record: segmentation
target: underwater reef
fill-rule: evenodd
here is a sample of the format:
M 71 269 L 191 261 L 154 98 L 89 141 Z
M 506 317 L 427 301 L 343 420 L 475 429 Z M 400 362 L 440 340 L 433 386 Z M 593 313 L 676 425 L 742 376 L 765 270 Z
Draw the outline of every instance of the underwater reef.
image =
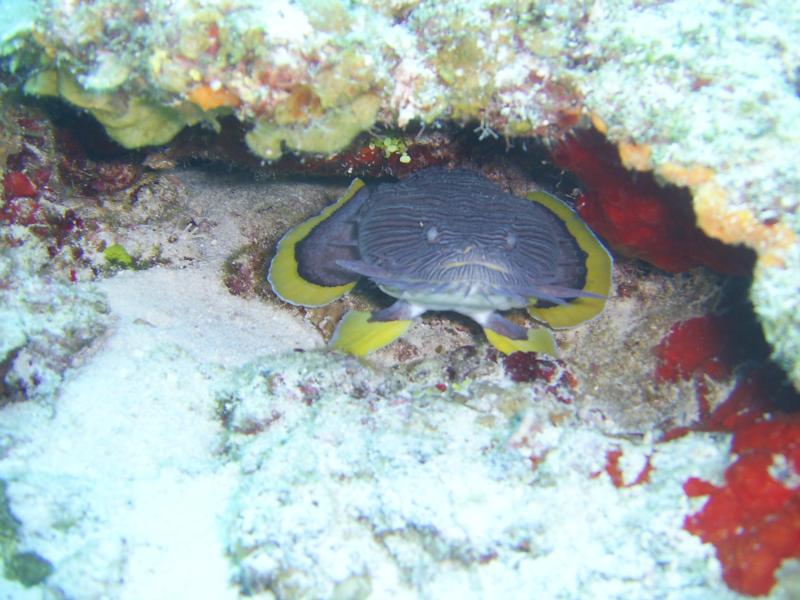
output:
M 776 356 L 800 387 L 800 309 L 795 281 L 800 281 L 798 139 L 800 56 L 800 27 L 792 2 L 737 3 L 715 2 L 698 7 L 688 0 L 655 3 L 474 1 L 451 3 L 407 1 L 342 3 L 334 0 L 179 3 L 100 0 L 89 2 L 3 2 L 4 11 L 15 15 L 0 27 L 0 47 L 30 95 L 59 97 L 93 115 L 115 141 L 129 148 L 167 143 L 186 127 L 198 123 L 219 130 L 221 116 L 230 115 L 247 126 L 246 145 L 258 156 L 274 161 L 287 151 L 326 155 L 343 151 L 360 134 L 377 125 L 403 128 L 412 123 L 434 128 L 439 121 L 478 122 L 481 137 L 538 137 L 557 142 L 574 129 L 594 126 L 616 145 L 624 166 L 690 190 L 697 222 L 706 234 L 727 244 L 743 244 L 758 252 L 752 298 Z
M 469 597 L 636 597 L 795 598 L 800 585 L 800 143 L 800 14 L 789 0 L 767 2 L 424 0 L 187 0 L 0 0 L 0 491 L 0 596 L 84 598 L 162 597 L 266 598 Z M 330 210 L 356 176 L 371 184 L 400 180 L 429 167 L 473 170 L 515 197 L 553 193 L 586 222 L 613 255 L 612 292 L 601 315 L 578 327 L 554 331 L 559 357 L 493 348 L 475 325 L 450 313 L 426 314 L 391 344 L 359 359 L 326 346 L 349 310 L 364 315 L 389 307 L 387 298 L 365 280 L 348 283 L 348 296 L 321 307 L 283 302 L 266 275 L 285 235 Z M 509 326 L 530 327 L 531 317 L 509 311 Z

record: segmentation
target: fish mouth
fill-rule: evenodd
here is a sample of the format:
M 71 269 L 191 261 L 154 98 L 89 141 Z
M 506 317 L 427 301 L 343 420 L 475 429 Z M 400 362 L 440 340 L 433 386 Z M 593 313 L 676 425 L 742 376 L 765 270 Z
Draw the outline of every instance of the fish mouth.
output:
M 479 259 L 471 259 L 469 260 L 463 260 L 449 261 L 442 264 L 442 266 L 445 270 L 456 269 L 471 266 L 477 266 L 501 273 L 505 274 L 509 272 L 508 269 L 496 263 Z

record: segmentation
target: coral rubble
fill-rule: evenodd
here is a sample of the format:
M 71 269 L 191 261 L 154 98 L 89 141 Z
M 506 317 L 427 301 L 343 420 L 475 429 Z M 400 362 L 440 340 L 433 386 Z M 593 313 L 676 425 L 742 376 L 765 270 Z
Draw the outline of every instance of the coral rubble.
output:
M 219 394 L 220 414 L 228 432 L 226 448 L 237 460 L 242 476 L 233 494 L 227 525 L 235 580 L 245 594 L 349 596 L 447 597 L 454 593 L 465 597 L 518 596 L 521 590 L 536 590 L 542 597 L 696 593 L 711 582 L 701 573 L 707 550 L 675 526 L 680 520 L 680 480 L 699 467 L 720 469 L 725 454 L 713 437 L 701 434 L 660 446 L 606 437 L 582 423 L 576 409 L 542 393 L 548 383 L 511 384 L 499 364 L 476 380 L 437 386 L 435 364 L 387 377 L 350 358 L 316 355 L 254 362 L 237 370 Z M 552 539 L 542 533 L 552 527 L 571 532 Z M 669 574 L 676 569 L 693 575 L 680 583 Z M 597 553 L 605 558 L 591 564 L 583 559 Z
M 103 333 L 108 323 L 108 306 L 102 294 L 90 287 L 76 287 L 68 281 L 44 272 L 50 259 L 45 245 L 22 226 L 4 226 L 0 232 L 0 374 L 0 397 L 5 400 L 38 399 L 52 399 L 61 385 L 65 370 L 72 364 L 77 354 Z

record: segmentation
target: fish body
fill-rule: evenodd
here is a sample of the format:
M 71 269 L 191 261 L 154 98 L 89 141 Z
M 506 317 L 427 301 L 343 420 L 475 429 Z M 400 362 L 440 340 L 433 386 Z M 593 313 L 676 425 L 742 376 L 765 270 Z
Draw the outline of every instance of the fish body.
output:
M 611 287 L 611 258 L 595 236 L 569 207 L 551 195 L 536 191 L 526 199 L 508 194 L 476 172 L 433 168 L 417 172 L 401 182 L 368 187 L 356 179 L 342 200 L 285 234 L 270 267 L 269 280 L 276 294 L 290 303 L 312 306 L 323 305 L 348 292 L 359 278 L 366 277 L 398 301 L 388 308 L 358 318 L 345 316 L 333 338 L 333 345 L 358 354 L 364 354 L 384 344 L 403 334 L 412 320 L 428 310 L 459 312 L 484 327 L 490 342 L 504 352 L 534 350 L 555 353 L 553 338 L 539 330 L 535 335 L 501 316 L 499 312 L 521 307 L 555 327 L 569 326 L 593 317 L 601 311 Z

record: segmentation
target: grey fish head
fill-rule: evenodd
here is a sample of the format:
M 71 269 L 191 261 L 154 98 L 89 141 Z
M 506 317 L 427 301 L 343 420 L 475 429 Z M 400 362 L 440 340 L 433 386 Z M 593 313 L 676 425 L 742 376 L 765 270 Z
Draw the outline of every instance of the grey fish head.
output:
M 480 175 L 466 171 L 446 171 L 437 169 L 421 172 L 400 183 L 381 185 L 374 190 L 360 212 L 357 225 L 359 263 L 348 265 L 354 270 L 369 277 L 391 294 L 400 297 L 444 297 L 451 302 L 472 302 L 469 296 L 483 296 L 491 307 L 505 308 L 526 306 L 532 297 L 558 302 L 560 297 L 552 291 L 580 288 L 585 277 L 585 254 L 578 248 L 561 220 L 547 209 L 533 202 L 505 193 Z

